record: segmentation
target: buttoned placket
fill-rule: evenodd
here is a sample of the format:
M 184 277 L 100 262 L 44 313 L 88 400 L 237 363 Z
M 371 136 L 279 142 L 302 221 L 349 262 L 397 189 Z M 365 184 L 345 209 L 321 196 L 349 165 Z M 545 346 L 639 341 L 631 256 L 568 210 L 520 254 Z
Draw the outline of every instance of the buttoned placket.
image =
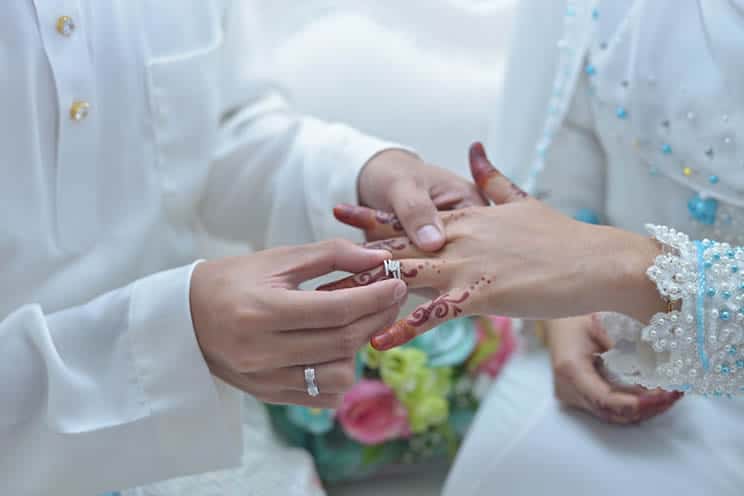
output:
M 82 14 L 81 0 L 34 0 L 42 42 L 54 77 L 58 108 L 57 113 L 58 125 L 56 167 L 56 210 L 57 236 L 62 250 L 79 251 L 93 244 L 98 231 L 97 174 L 99 120 L 96 108 L 97 100 L 93 61 L 88 42 L 91 30 L 85 24 Z

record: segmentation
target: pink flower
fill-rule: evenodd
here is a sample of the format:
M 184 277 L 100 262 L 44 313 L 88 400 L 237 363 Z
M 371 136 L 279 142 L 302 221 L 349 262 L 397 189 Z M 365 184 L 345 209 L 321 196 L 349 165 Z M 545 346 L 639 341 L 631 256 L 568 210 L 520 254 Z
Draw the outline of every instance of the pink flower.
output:
M 497 342 L 496 349 L 478 365 L 478 372 L 484 373 L 493 378 L 497 377 L 504 366 L 517 349 L 517 339 L 513 327 L 511 318 L 496 316 L 486 317 L 487 321 L 478 321 L 478 346 L 494 346 Z
M 365 379 L 356 384 L 344 397 L 342 406 L 336 413 L 338 420 L 349 437 L 363 444 L 370 445 L 379 444 L 392 439 L 410 437 L 410 432 L 407 411 L 398 400 L 393 390 L 381 381 Z

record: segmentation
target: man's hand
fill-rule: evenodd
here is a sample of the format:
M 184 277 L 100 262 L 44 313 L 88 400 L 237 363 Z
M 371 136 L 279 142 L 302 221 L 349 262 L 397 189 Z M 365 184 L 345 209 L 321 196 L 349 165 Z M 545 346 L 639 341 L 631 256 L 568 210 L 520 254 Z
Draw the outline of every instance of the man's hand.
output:
M 393 323 L 406 296 L 406 285 L 400 280 L 387 280 L 365 287 L 328 292 L 300 291 L 296 288 L 302 282 L 336 270 L 361 271 L 378 265 L 391 256 L 387 252 L 366 249 L 346 241 L 328 241 L 310 245 L 269 250 L 251 255 L 205 262 L 197 265 L 192 276 L 190 298 L 193 323 L 202 352 L 213 374 L 266 402 L 299 404 L 320 408 L 337 408 L 343 393 L 355 384 L 354 358 L 357 351 L 368 342 L 371 336 Z M 314 398 L 308 395 L 304 378 L 305 366 L 315 367 L 320 395 Z
M 367 163 L 360 174 L 358 183 L 360 204 L 374 209 L 395 214 L 400 221 L 395 227 L 402 231 L 423 251 L 435 251 L 441 248 L 445 241 L 444 226 L 436 210 L 450 210 L 473 206 L 487 206 L 487 202 L 474 184 L 444 169 L 427 164 L 411 153 L 400 150 L 387 150 L 378 154 Z M 373 226 L 359 226 L 366 230 L 370 241 L 382 238 L 375 237 Z M 353 206 L 343 206 L 336 211 L 337 215 L 344 216 L 343 208 L 353 209 Z M 384 223 L 392 219 L 381 216 L 377 221 Z
M 556 397 L 566 406 L 582 410 L 610 423 L 619 424 L 628 424 L 642 422 L 665 412 L 681 398 L 681 393 L 658 390 L 648 390 L 639 386 L 627 386 L 615 384 L 607 378 L 598 354 L 605 352 L 612 347 L 612 343 L 598 319 L 593 316 L 586 316 L 548 322 L 548 331 Z

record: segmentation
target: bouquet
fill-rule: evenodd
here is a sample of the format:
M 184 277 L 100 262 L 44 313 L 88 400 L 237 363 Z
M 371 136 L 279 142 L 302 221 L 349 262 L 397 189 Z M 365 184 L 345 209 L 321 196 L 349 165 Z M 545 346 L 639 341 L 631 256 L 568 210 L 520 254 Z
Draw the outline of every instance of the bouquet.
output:
M 274 426 L 291 444 L 305 448 L 313 455 L 321 478 L 329 482 L 364 478 L 415 464 L 427 464 L 452 459 L 479 405 L 490 385 L 518 347 L 511 319 L 500 317 L 475 317 L 450 321 L 420 336 L 405 346 L 383 352 L 368 347 L 359 353 L 357 359 L 358 382 L 345 396 L 341 407 L 335 411 L 311 409 L 297 406 L 269 406 Z

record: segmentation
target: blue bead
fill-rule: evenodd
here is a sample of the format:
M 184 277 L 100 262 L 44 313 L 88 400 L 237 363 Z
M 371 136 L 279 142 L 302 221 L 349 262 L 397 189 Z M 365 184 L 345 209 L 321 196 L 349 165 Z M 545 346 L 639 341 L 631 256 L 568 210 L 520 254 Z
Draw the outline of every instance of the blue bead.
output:
M 705 261 L 704 264 L 703 263 L 705 269 L 710 269 L 712 267 L 712 263 L 709 261 Z
M 618 107 L 616 110 L 616 116 L 620 119 L 625 119 L 628 117 L 628 113 L 626 109 L 623 107 Z
M 590 209 L 580 209 L 573 217 L 575 220 L 589 224 L 598 225 L 600 224 L 600 219 L 597 213 Z
M 733 356 L 737 354 L 737 348 L 735 345 L 731 345 L 729 352 L 730 353 L 728 354 Z M 737 365 L 738 367 L 738 362 Z
M 596 8 L 595 7 L 592 11 L 592 18 L 596 20 L 599 18 L 599 10 Z
M 730 259 L 734 259 L 735 257 L 735 252 L 732 250 L 728 250 L 726 256 Z
M 720 261 L 721 257 L 719 253 L 718 255 L 717 253 L 713 255 L 713 259 L 716 261 Z
M 744 307 L 742 307 L 739 309 L 739 313 L 743 315 L 744 315 Z
M 724 291 L 722 294 L 723 298 L 725 299 L 729 299 L 731 297 L 731 293 L 728 291 Z
M 720 315 L 720 320 L 724 321 L 728 321 L 730 319 L 730 315 L 728 311 L 724 310 L 720 312 L 719 317 Z
M 591 76 L 595 75 L 597 71 L 595 66 L 590 64 L 591 65 L 587 65 L 585 69 L 585 73 L 590 76 Z
M 731 272 L 733 273 L 737 273 L 739 270 L 738 266 L 735 265 L 731 267 Z
M 715 175 L 711 175 L 709 178 L 709 182 L 714 185 L 719 183 L 719 177 Z
M 711 297 L 715 296 L 716 292 L 716 289 L 712 287 L 709 287 L 707 290 L 707 294 L 710 298 Z
M 740 359 L 736 361 L 736 364 L 738 368 L 744 368 L 744 359 Z
M 664 144 L 662 147 L 662 152 L 667 155 L 672 153 L 672 149 L 670 145 L 668 144 Z
M 718 200 L 711 198 L 707 198 L 703 199 L 699 194 L 695 194 L 688 202 L 688 210 L 693 219 L 705 225 L 713 225 L 715 222 L 718 209 Z

